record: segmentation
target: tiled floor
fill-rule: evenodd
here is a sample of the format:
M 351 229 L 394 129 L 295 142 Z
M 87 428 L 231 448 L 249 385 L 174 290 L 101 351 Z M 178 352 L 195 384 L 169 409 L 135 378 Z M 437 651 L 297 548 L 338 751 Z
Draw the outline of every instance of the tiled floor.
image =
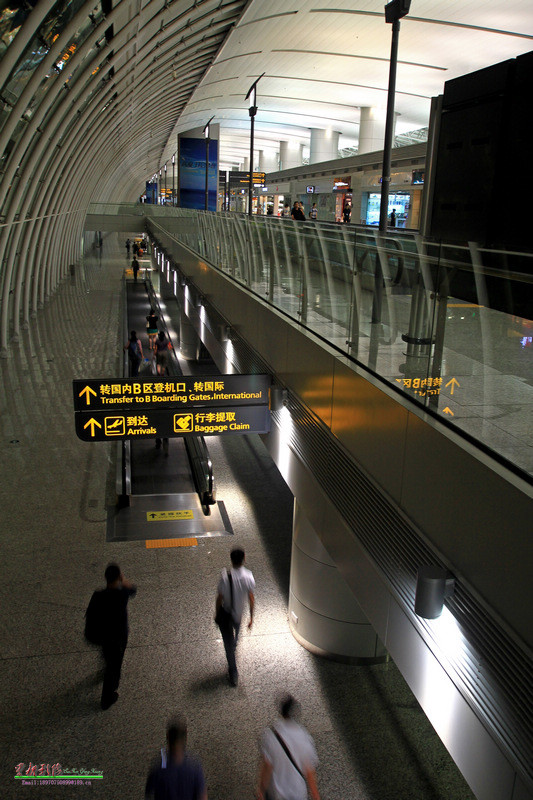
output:
M 172 713 L 184 712 L 189 719 L 191 749 L 200 756 L 207 774 L 210 800 L 249 800 L 253 797 L 260 731 L 275 714 L 275 700 L 281 690 L 290 690 L 302 701 L 303 721 L 315 739 L 320 759 L 318 774 L 323 800 L 472 800 L 472 795 L 394 665 L 351 667 L 316 658 L 299 646 L 289 632 L 286 613 L 291 539 L 292 499 L 258 437 L 212 438 L 209 443 L 218 483 L 218 497 L 225 502 L 238 543 L 242 543 L 257 581 L 257 621 L 251 633 L 244 633 L 239 648 L 241 682 L 237 690 L 226 685 L 223 647 L 212 619 L 216 581 L 231 548 L 229 538 L 199 540 L 198 547 L 148 550 L 143 542 L 106 543 L 106 507 L 114 502 L 114 448 L 107 444 L 84 444 L 75 437 L 71 379 L 117 375 L 122 351 L 120 336 L 121 286 L 123 246 L 113 234 L 104 238 L 103 258 L 92 258 L 59 288 L 0 367 L 0 450 L 3 468 L 0 495 L 2 541 L 1 688 L 3 773 L 0 780 L 1 800 L 25 797 L 30 790 L 48 798 L 141 798 L 149 764 L 163 742 L 165 725 Z M 130 606 L 130 636 L 118 703 L 105 713 L 99 709 L 98 655 L 83 642 L 83 614 L 93 589 L 102 585 L 105 565 L 115 558 L 139 589 Z M 104 780 L 88 787 L 24 787 L 13 779 L 17 763 L 103 769 Z

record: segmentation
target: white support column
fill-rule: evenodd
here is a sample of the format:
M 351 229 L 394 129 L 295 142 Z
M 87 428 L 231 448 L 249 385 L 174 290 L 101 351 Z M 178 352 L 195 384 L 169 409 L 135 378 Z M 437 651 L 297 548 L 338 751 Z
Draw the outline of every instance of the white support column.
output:
M 361 107 L 360 112 L 360 120 L 359 139 L 358 154 L 383 150 L 384 142 L 386 113 L 386 109 L 371 107 Z
M 309 163 L 319 163 L 324 161 L 333 160 L 338 158 L 338 150 L 339 132 L 329 129 L 311 129 L 310 150 L 310 154 Z
M 302 156 L 303 150 L 303 144 L 296 143 L 285 141 L 280 141 L 280 169 L 284 170 L 299 166 L 301 165 L 303 160 Z
M 300 644 L 313 653 L 349 663 L 375 663 L 385 661 L 388 654 L 340 573 L 337 567 L 323 546 L 316 532 L 295 499 L 294 507 L 293 532 L 289 602 L 289 621 L 292 633 Z
M 259 171 L 267 173 L 277 172 L 279 168 L 279 156 L 277 152 L 273 151 L 259 150 Z

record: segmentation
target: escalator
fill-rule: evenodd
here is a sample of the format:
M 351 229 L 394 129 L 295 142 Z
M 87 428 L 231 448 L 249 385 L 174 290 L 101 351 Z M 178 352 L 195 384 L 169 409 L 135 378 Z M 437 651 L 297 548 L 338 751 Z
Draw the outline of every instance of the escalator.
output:
M 108 525 L 108 541 L 147 540 L 147 542 L 174 539 L 188 540 L 192 538 L 232 534 L 232 530 L 223 502 L 217 502 L 215 484 L 211 460 L 203 437 L 190 436 L 165 439 L 146 439 L 128 440 L 118 443 L 116 489 L 118 501 Z M 158 328 L 167 332 L 166 324 L 152 291 L 150 282 L 146 280 L 126 280 L 125 285 L 124 324 L 125 342 L 133 329 L 141 341 L 144 359 L 139 370 L 139 377 L 152 377 L 151 353 L 146 332 L 146 317 L 152 306 L 159 317 Z M 169 353 L 168 377 L 161 376 L 162 382 L 183 374 L 173 348 Z M 124 363 L 124 376 L 128 377 L 129 363 L 125 352 Z

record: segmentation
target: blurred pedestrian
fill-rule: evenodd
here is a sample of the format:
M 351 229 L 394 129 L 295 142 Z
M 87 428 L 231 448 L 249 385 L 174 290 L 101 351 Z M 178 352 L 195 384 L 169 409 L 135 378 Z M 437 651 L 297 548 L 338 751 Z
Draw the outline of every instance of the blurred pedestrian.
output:
M 312 207 L 309 213 L 309 218 L 313 220 L 316 220 L 318 215 L 318 211 L 316 202 L 312 204 Z
M 207 790 L 202 767 L 199 761 L 190 755 L 186 749 L 187 737 L 187 725 L 185 720 L 179 720 L 170 725 L 167 730 L 167 748 L 162 750 L 161 763 L 150 771 L 145 788 L 145 800 L 200 800 L 207 800 Z
M 105 664 L 105 669 L 101 699 L 101 709 L 106 710 L 118 700 L 118 690 L 121 674 L 121 669 L 128 638 L 128 623 L 127 606 L 129 598 L 136 594 L 136 587 L 124 577 L 118 565 L 112 562 L 105 570 L 106 588 L 94 592 L 87 610 L 86 617 L 95 616 L 100 630 L 99 639 Z
M 252 628 L 255 602 L 255 582 L 252 572 L 244 567 L 245 555 L 243 549 L 237 548 L 230 552 L 232 567 L 223 571 L 218 584 L 215 614 L 215 620 L 220 629 L 224 645 L 228 665 L 229 681 L 232 686 L 238 686 L 238 673 L 235 654 L 245 604 L 248 600 L 250 615 L 248 629 Z
M 396 225 L 396 213 L 394 208 L 393 208 L 390 215 L 390 227 L 395 227 Z
M 315 771 L 318 760 L 313 740 L 305 728 L 296 722 L 294 718 L 300 708 L 292 695 L 287 695 L 280 703 L 280 718 L 264 731 L 261 741 L 261 756 L 257 800 L 308 800 L 308 790 L 312 800 L 320 800 Z
M 143 358 L 143 354 L 141 341 L 136 337 L 136 331 L 132 330 L 130 333 L 130 337 L 126 345 L 124 346 L 124 350 L 127 350 L 128 354 L 130 370 L 130 377 L 136 377 L 139 372 L 139 368 Z
M 129 238 L 128 238 L 125 243 L 125 245 L 127 253 L 127 258 L 129 261 L 131 243 Z
M 137 278 L 140 266 L 136 256 L 134 255 L 131 265 L 133 272 L 134 280 L 135 284 L 137 282 Z
M 168 353 L 171 348 L 171 344 L 163 331 L 160 331 L 155 342 L 157 373 L 160 375 L 164 375 L 168 374 Z
M 158 317 L 155 313 L 154 309 L 152 307 L 149 313 L 146 317 L 147 323 L 147 333 L 149 340 L 149 349 L 152 350 L 154 349 L 158 331 L 157 328 Z

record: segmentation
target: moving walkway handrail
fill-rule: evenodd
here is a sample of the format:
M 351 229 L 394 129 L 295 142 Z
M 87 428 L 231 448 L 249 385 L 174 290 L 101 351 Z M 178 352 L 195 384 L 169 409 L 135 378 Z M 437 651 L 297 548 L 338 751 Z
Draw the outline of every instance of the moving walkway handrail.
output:
M 194 483 L 204 514 L 209 515 L 209 506 L 216 503 L 216 491 L 212 463 L 209 457 L 209 453 L 203 437 L 189 436 L 184 436 L 184 441 Z M 131 473 L 131 440 L 124 440 L 117 444 L 117 457 L 116 490 L 119 507 L 129 506 L 132 488 Z M 123 279 L 123 313 L 122 336 L 124 341 L 128 340 L 129 333 L 126 278 L 124 274 Z M 166 330 L 156 296 L 150 279 L 145 277 L 145 285 L 151 306 L 159 311 L 160 318 Z M 129 377 L 129 366 L 128 353 L 124 352 L 122 369 L 124 377 Z M 180 374 L 179 365 L 173 345 L 172 350 L 174 358 L 174 369 Z
M 186 437 L 184 439 L 187 452 L 193 476 L 194 484 L 205 514 L 209 514 L 209 506 L 216 504 L 216 493 L 212 465 L 204 438 L 200 436 L 196 437 Z

